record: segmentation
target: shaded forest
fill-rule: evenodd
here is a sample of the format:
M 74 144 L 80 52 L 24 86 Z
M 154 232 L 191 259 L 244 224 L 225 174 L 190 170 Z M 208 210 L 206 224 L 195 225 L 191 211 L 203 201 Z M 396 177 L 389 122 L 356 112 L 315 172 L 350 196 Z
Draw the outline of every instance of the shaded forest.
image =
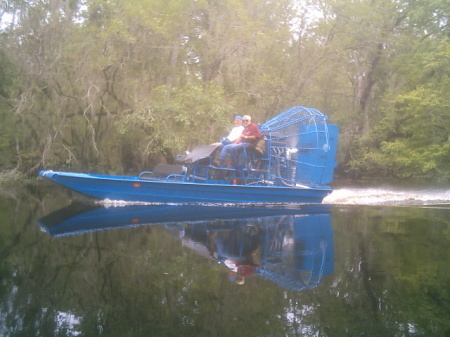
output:
M 314 107 L 330 117 L 330 121 L 340 127 L 337 174 L 353 178 L 376 177 L 450 179 L 450 29 L 448 20 L 450 4 L 447 0 L 309 0 L 303 1 L 285 0 L 65 0 L 3 0 L 0 11 L 0 176 L 33 176 L 42 168 L 104 173 L 133 173 L 152 168 L 156 163 L 173 161 L 175 156 L 200 144 L 217 141 L 228 132 L 234 114 L 250 114 L 256 123 L 263 122 L 294 105 Z

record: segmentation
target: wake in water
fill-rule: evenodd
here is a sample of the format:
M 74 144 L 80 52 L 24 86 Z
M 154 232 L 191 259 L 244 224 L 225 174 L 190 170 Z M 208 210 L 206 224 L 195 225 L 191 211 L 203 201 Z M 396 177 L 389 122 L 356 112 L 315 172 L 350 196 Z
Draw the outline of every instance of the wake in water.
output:
M 342 188 L 335 190 L 323 200 L 323 204 L 339 204 L 362 205 L 403 205 L 407 206 L 414 205 L 431 205 L 450 204 L 450 190 L 422 190 L 400 191 L 384 189 L 370 188 Z
M 398 190 L 382 188 L 341 188 L 334 190 L 331 194 L 324 198 L 322 204 L 349 205 L 391 205 L 395 206 L 450 205 L 450 190 L 437 189 L 413 190 Z M 130 205 L 145 205 L 149 206 L 156 205 L 176 205 L 178 204 L 166 203 L 131 202 L 106 199 L 96 202 L 106 208 L 113 207 L 120 207 Z M 209 206 L 236 206 L 236 204 L 212 203 L 203 203 L 200 205 Z M 268 204 L 244 204 L 241 206 L 259 206 L 270 207 Z M 278 206 L 281 205 L 274 203 Z

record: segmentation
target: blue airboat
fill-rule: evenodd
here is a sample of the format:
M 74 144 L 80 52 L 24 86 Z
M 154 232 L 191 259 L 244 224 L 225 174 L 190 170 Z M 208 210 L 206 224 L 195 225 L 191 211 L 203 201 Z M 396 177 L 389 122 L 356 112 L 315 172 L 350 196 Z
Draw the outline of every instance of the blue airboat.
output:
M 233 168 L 216 167 L 213 163 L 220 150 L 219 145 L 201 145 L 195 148 L 188 154 L 179 156 L 173 165 L 159 164 L 151 171 L 145 171 L 136 176 L 122 176 L 61 172 L 47 170 L 41 171 L 39 175 L 72 190 L 94 198 L 138 202 L 163 203 L 320 203 L 332 190 L 329 186 L 333 179 L 338 136 L 338 126 L 327 123 L 327 117 L 316 109 L 299 106 L 294 106 L 259 126 L 262 135 L 256 146 L 244 149 L 239 157 L 239 165 Z

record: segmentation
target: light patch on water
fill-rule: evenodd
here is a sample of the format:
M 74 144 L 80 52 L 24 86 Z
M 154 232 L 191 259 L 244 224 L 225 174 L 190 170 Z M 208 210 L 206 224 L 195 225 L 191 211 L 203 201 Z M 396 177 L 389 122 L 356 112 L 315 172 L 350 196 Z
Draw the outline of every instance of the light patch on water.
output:
M 77 326 L 81 323 L 81 317 L 78 317 L 73 314 L 69 312 L 64 312 L 58 311 L 56 317 L 55 316 L 56 326 L 55 335 L 59 335 L 61 333 L 65 334 L 67 336 L 77 336 L 81 334 L 81 331 L 76 330 Z

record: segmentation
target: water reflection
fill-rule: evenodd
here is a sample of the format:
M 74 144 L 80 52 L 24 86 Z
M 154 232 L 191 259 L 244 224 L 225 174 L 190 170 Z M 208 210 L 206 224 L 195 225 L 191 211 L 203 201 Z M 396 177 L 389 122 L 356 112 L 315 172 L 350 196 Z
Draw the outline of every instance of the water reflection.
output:
M 134 205 L 107 208 L 96 205 L 74 204 L 54 212 L 39 220 L 38 224 L 53 237 L 80 234 L 93 231 L 144 225 L 157 225 L 170 233 L 176 238 L 182 240 L 183 245 L 199 254 L 212 259 L 228 268 L 230 280 L 243 285 L 246 278 L 258 275 L 270 280 L 287 289 L 298 290 L 313 288 L 321 282 L 323 276 L 331 274 L 333 270 L 333 235 L 329 207 L 322 205 L 306 205 L 296 208 L 282 208 L 278 206 L 255 207 L 180 205 L 154 205 L 150 206 Z

